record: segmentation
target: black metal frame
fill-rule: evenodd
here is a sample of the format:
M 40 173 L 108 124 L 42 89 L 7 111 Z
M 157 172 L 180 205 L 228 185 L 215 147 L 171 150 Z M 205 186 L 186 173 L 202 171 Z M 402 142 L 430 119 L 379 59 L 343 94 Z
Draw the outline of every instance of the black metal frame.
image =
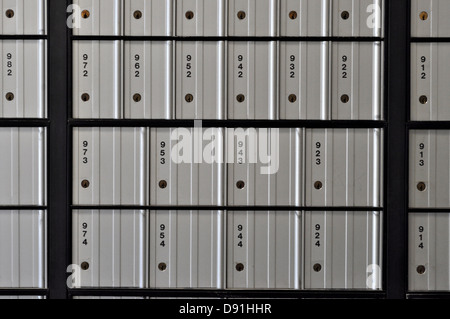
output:
M 101 296 L 222 297 L 317 298 L 344 298 L 401 299 L 420 296 L 416 294 L 407 294 L 407 222 L 408 130 L 417 127 L 428 128 L 427 123 L 409 123 L 409 55 L 409 23 L 410 11 L 409 0 L 386 0 L 385 29 L 385 38 L 260 38 L 255 40 L 319 41 L 384 41 L 385 57 L 384 105 L 386 121 L 203 121 L 204 126 L 219 127 L 296 127 L 319 128 L 383 128 L 385 132 L 384 151 L 384 208 L 362 208 L 370 211 L 383 210 L 383 291 L 295 291 L 197 290 L 151 289 L 68 289 L 66 285 L 66 267 L 71 264 L 71 217 L 72 209 L 100 208 L 71 206 L 72 144 L 72 127 L 131 127 L 161 127 L 194 126 L 194 121 L 126 120 L 72 120 L 71 81 L 72 40 L 84 40 L 88 37 L 72 37 L 71 32 L 66 26 L 67 15 L 66 10 L 71 1 L 48 0 L 48 46 L 49 120 L 0 120 L 0 126 L 43 126 L 48 128 L 48 206 L 38 208 L 48 210 L 48 289 L 28 290 L 16 289 L 0 290 L 0 295 L 44 295 L 51 299 L 64 299 L 76 296 Z M 88 39 L 155 40 L 151 37 L 90 37 Z M 361 210 L 361 208 L 350 208 L 297 207 L 298 210 Z M 155 209 L 148 206 L 116 207 L 108 206 L 103 208 Z M 245 207 L 244 210 L 267 210 L 269 207 Z M 276 207 L 276 210 L 292 210 L 292 207 Z M 450 123 L 438 123 L 443 128 L 450 128 Z M 209 39 L 214 41 L 232 38 Z M 443 294 L 434 294 L 434 296 L 450 296 Z M 437 123 L 429 123 L 434 129 Z M 196 38 L 182 38 L 187 41 Z
M 410 86 L 411 64 L 411 60 L 409 55 L 408 64 L 408 85 L 407 100 L 409 101 L 407 107 L 407 117 L 408 121 L 406 124 L 408 134 L 407 136 L 406 147 L 409 151 L 409 132 L 412 130 L 450 130 L 450 121 L 411 121 L 410 112 L 411 90 Z M 433 291 L 427 292 L 413 291 L 407 291 L 407 299 L 450 299 L 450 291 Z M 413 37 L 409 36 L 407 45 L 410 53 L 411 43 L 450 43 L 450 38 L 431 38 Z M 432 208 L 408 208 L 407 216 L 418 213 L 439 213 L 446 214 L 450 213 L 450 209 Z M 409 202 L 408 191 L 407 193 L 407 208 Z M 409 184 L 409 180 L 406 186 L 407 188 Z M 407 161 L 407 165 L 409 166 L 409 161 Z

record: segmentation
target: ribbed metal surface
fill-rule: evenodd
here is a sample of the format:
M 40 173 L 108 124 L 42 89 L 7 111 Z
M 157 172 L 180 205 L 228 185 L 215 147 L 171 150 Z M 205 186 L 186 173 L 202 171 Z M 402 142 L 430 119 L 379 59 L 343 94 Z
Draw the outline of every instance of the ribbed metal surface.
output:
M 329 17 L 330 5 L 330 0 L 280 0 L 280 22 L 281 26 L 280 33 L 281 36 L 330 36 L 330 21 Z
M 450 186 L 450 132 L 445 130 L 440 131 L 432 130 L 428 131 L 425 130 L 421 131 L 410 131 L 410 157 L 409 188 L 410 192 L 409 197 L 409 206 L 412 208 L 424 208 L 428 207 L 435 208 L 450 208 L 450 198 L 449 200 Z
M 0 105 L 0 116 L 4 118 L 44 118 L 47 114 L 47 70 L 46 72 L 47 60 L 46 48 L 47 42 L 44 40 L 29 41 L 17 40 L 4 40 L 0 41 L 1 63 L 0 71 L 2 75 L 0 85 L 1 94 Z
M 228 119 L 260 119 L 273 120 L 278 119 L 279 115 L 278 106 L 278 64 L 279 46 L 277 42 L 234 42 L 230 41 L 228 44 Z
M 0 128 L 0 146 L 2 150 L 0 154 L 0 205 L 45 205 L 47 201 L 46 194 L 47 165 L 46 162 L 47 155 L 46 148 L 46 128 Z
M 380 37 L 384 36 L 384 11 L 385 0 L 331 0 L 331 19 L 333 23 L 332 27 L 333 29 L 332 36 L 351 37 Z
M 450 37 L 450 21 L 448 18 L 450 14 L 450 2 L 443 0 L 411 0 L 411 35 L 414 37 Z
M 78 20 L 80 24 L 78 28 L 73 28 L 73 35 L 103 35 L 118 36 L 123 35 L 123 0 L 73 0 L 73 4 L 79 6 L 80 10 L 76 10 L 74 14 L 81 15 L 81 19 Z
M 411 46 L 411 119 L 415 121 L 441 121 L 450 120 L 450 110 L 446 105 L 450 97 L 450 65 L 446 62 L 450 53 L 450 43 L 413 43 Z
M 306 206 L 342 206 L 377 207 L 381 206 L 383 202 L 383 194 L 382 190 L 383 180 L 383 131 L 379 129 L 306 129 Z
M 227 236 L 227 289 L 300 289 L 302 280 L 302 246 L 301 212 L 273 211 L 227 211 Z
M 73 41 L 73 118 L 110 118 L 119 119 L 123 117 L 123 107 L 122 90 L 123 74 L 122 70 L 123 44 L 121 41 Z
M 189 128 L 174 129 L 164 128 L 151 128 L 150 173 L 150 191 L 151 205 L 171 205 L 220 206 L 225 204 L 226 197 L 225 182 L 224 145 L 224 129 L 220 128 Z
M 148 212 L 142 211 L 114 210 L 110 211 L 104 210 L 89 210 L 85 211 L 74 211 L 72 215 L 73 238 L 72 257 L 73 264 L 79 266 L 72 275 L 74 288 L 85 287 L 107 287 L 146 288 L 148 275 L 147 263 L 148 253 L 147 237 L 148 233 Z
M 133 0 L 131 1 L 124 1 L 124 13 L 125 17 L 124 21 L 125 25 L 125 36 L 173 36 L 175 24 L 174 18 L 175 0 Z
M 46 212 L 42 211 L 0 211 L 0 288 L 47 288 L 47 249 Z
M 73 203 L 77 205 L 149 205 L 148 173 L 148 128 L 74 128 L 73 137 Z
M 279 0 L 228 0 L 229 5 L 228 10 L 228 26 L 229 36 L 277 36 L 279 33 Z
M 177 42 L 176 45 L 176 107 L 176 119 L 226 119 L 227 99 L 226 83 L 227 73 L 227 67 L 226 56 L 227 46 L 225 41 L 218 42 Z
M 29 35 L 44 35 L 47 31 L 46 23 L 47 11 L 47 0 L 0 0 L 0 6 L 2 14 L 0 16 L 0 34 Z M 6 14 L 8 10 L 12 10 L 14 14 L 9 13 L 9 16 Z
M 325 212 L 316 211 L 312 212 L 305 212 L 304 220 L 305 234 L 305 289 L 351 289 L 364 290 L 381 289 L 382 275 L 382 214 L 378 212 Z
M 280 109 L 280 119 L 294 120 L 298 119 L 317 120 L 330 120 L 330 114 L 330 46 L 329 42 L 280 42 L 280 54 L 279 61 L 280 85 L 279 89 Z
M 409 290 L 414 291 L 448 291 L 450 287 L 450 214 L 444 213 L 416 213 L 409 216 Z
M 176 0 L 177 32 L 177 36 L 226 36 L 227 32 L 226 28 L 227 24 L 228 0 Z
M 303 130 L 296 128 L 290 129 L 285 128 L 281 129 L 255 129 L 242 130 L 227 129 L 227 152 L 234 156 L 228 165 L 228 206 L 234 206 L 303 206 L 303 192 L 304 188 L 303 175 Z
M 383 55 L 383 42 L 334 42 L 332 45 L 332 66 L 331 70 L 332 86 L 331 98 L 332 120 L 382 120 L 383 118 Z
M 225 216 L 223 211 L 151 211 L 150 216 L 150 288 L 212 288 L 223 289 L 225 278 Z
M 173 41 L 151 41 L 143 42 L 132 41 L 125 42 L 124 65 L 124 117 L 127 119 L 174 119 L 175 114 L 174 65 L 174 52 L 175 50 Z

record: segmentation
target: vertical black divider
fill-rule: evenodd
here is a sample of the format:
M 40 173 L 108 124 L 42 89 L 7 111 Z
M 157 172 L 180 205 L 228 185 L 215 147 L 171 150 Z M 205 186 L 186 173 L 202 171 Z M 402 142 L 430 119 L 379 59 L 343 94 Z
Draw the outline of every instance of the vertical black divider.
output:
M 48 66 L 48 104 L 50 125 L 48 135 L 48 192 L 49 196 L 48 211 L 48 277 L 49 299 L 67 299 L 66 270 L 68 263 L 68 256 L 67 252 L 68 238 L 68 174 L 69 170 L 67 152 L 67 94 L 68 42 L 66 20 L 66 1 L 58 0 L 48 0 Z
M 386 232 L 387 240 L 385 247 L 387 247 L 386 274 L 386 290 L 388 299 L 404 299 L 406 295 L 407 275 L 407 253 L 408 249 L 407 232 L 407 171 L 408 153 L 406 127 L 407 107 L 409 106 L 407 92 L 409 79 L 407 77 L 408 58 L 409 54 L 407 50 L 407 39 L 409 35 L 409 0 L 387 0 L 388 12 L 386 21 L 388 33 L 387 38 L 388 52 L 387 57 L 388 65 L 387 69 L 388 73 L 387 91 L 388 107 L 387 152 L 388 166 L 384 168 L 387 170 L 387 197 L 386 202 L 387 214 L 386 218 L 387 222 Z

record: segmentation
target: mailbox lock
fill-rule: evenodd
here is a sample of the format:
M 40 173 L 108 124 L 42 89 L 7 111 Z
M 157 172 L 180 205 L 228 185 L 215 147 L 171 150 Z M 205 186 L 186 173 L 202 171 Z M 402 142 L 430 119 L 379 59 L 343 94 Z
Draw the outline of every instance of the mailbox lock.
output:
M 426 11 L 422 11 L 419 15 L 420 20 L 425 21 L 428 19 L 428 13 Z
M 236 269 L 238 272 L 242 272 L 245 268 L 244 264 L 240 263 L 236 264 Z
M 194 17 L 194 13 L 191 11 L 187 11 L 185 15 L 185 17 L 189 20 L 193 19 Z
M 423 265 L 419 265 L 416 270 L 417 270 L 417 272 L 418 274 L 423 275 L 426 271 L 426 267 Z
M 142 12 L 138 10 L 136 10 L 133 14 L 134 18 L 138 20 L 142 18 Z
M 297 100 L 297 96 L 294 94 L 290 94 L 288 98 L 289 102 L 291 103 L 295 103 Z
M 236 187 L 241 190 L 245 188 L 245 182 L 243 181 L 239 181 L 236 183 Z
M 348 103 L 350 101 L 350 97 L 347 95 L 345 94 L 341 96 L 341 102 L 344 103 Z
M 88 270 L 90 265 L 89 264 L 88 262 L 82 262 L 81 265 L 80 264 L 82 270 Z
M 12 92 L 8 92 L 5 97 L 7 101 L 13 101 L 15 96 L 14 95 Z
M 8 9 L 5 13 L 6 17 L 9 18 L 13 18 L 15 14 L 14 10 L 10 9 Z
M 289 14 L 289 18 L 292 20 L 295 20 L 296 19 L 298 15 L 296 11 L 291 11 Z
M 313 265 L 313 269 L 315 272 L 319 272 L 323 269 L 322 268 L 321 264 L 317 263 Z
M 187 94 L 185 97 L 186 102 L 191 103 L 194 99 L 194 98 L 192 94 Z
M 81 98 L 83 102 L 88 102 L 90 99 L 90 95 L 86 93 L 82 94 Z
M 140 102 L 142 98 L 140 94 L 134 94 L 133 99 L 135 102 Z
M 90 184 L 91 183 L 87 180 L 83 180 L 81 183 L 81 186 L 86 189 L 87 188 L 89 188 Z
M 237 14 L 238 19 L 242 20 L 246 18 L 246 13 L 243 11 L 239 11 Z
M 428 100 L 427 96 L 423 95 L 419 97 L 419 102 L 422 104 L 427 104 Z
M 238 94 L 240 95 L 237 95 L 236 99 L 239 103 L 243 103 L 245 100 L 245 96 L 242 94 Z
M 419 182 L 417 185 L 417 189 L 422 192 L 426 190 L 426 184 L 423 182 Z
M 322 189 L 323 185 L 321 181 L 316 181 L 314 184 L 314 188 L 318 190 Z
M 81 14 L 82 16 L 82 18 L 87 19 L 90 17 L 90 13 L 89 10 L 83 10 Z
M 163 272 L 164 271 L 168 268 L 167 267 L 166 263 L 160 263 L 159 262 L 158 269 Z
M 163 180 L 162 179 L 159 183 L 159 187 L 162 189 L 165 189 L 166 188 L 168 184 L 167 181 Z
M 345 20 L 349 19 L 350 15 L 351 14 L 347 11 L 343 11 L 341 14 L 341 18 L 344 20 Z

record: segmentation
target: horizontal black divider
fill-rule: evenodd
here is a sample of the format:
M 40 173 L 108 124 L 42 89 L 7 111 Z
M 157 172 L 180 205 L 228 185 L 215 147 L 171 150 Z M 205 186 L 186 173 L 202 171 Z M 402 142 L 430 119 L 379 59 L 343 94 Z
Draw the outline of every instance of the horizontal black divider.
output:
M 410 208 L 408 212 L 412 214 L 417 213 L 450 213 L 450 208 Z
M 47 289 L 43 289 L 17 288 L 8 288 L 6 289 L 0 289 L 0 296 L 46 296 L 48 292 L 48 290 Z
M 16 211 L 27 210 L 47 210 L 47 206 L 42 206 L 24 205 L 3 205 L 5 206 L 0 206 L 0 214 L 4 211 L 8 211 L 12 210 Z
M 410 129 L 419 130 L 446 130 L 446 129 L 450 130 L 450 121 L 426 121 L 416 122 L 412 121 L 407 123 L 407 127 Z
M 47 40 L 49 36 L 45 35 L 0 35 L 0 40 Z
M 168 297 L 187 297 L 228 298 L 232 297 L 263 298 L 331 298 L 335 299 L 344 298 L 374 298 L 376 299 L 385 297 L 385 293 L 381 291 L 363 291 L 341 290 L 313 291 L 315 290 L 222 290 L 200 289 L 152 289 L 102 288 L 85 288 L 81 289 L 69 289 L 69 296 L 105 296 L 144 297 L 157 297 L 161 298 Z
M 50 121 L 47 119 L 28 119 L 24 118 L 20 119 L 15 118 L 13 119 L 2 118 L 1 120 L 0 118 L 0 127 L 46 127 L 50 126 Z
M 446 42 L 450 42 L 450 38 L 448 37 L 412 37 L 411 40 L 412 43 L 435 43 Z
M 201 122 L 202 127 L 226 127 L 235 128 L 239 127 L 274 128 L 383 128 L 387 127 L 387 123 L 383 121 L 357 120 L 200 120 L 196 121 L 192 120 L 147 120 L 143 119 L 136 120 L 122 119 L 118 120 L 110 119 L 71 119 L 68 126 L 77 127 L 194 127 Z
M 206 41 L 225 41 L 248 42 L 262 42 L 275 41 L 298 42 L 320 42 L 324 41 L 343 42 L 375 42 L 384 41 L 384 38 L 380 37 L 338 37 L 334 36 L 322 37 L 283 37 L 279 36 L 269 37 L 253 37 L 245 36 L 247 37 L 225 36 L 194 36 L 190 37 L 182 36 L 100 36 L 72 36 L 72 40 L 77 41 L 100 41 L 104 40 L 109 41 L 119 40 L 130 41 Z
M 78 205 L 71 205 L 72 210 L 163 210 L 165 211 L 170 210 L 174 211 L 175 210 L 215 210 L 222 211 L 220 210 L 237 211 L 326 211 L 330 212 L 335 211 L 383 211 L 384 209 L 380 207 L 319 207 L 293 206 L 289 207 L 285 206 L 151 206 L 129 205 L 89 205 L 84 206 Z
M 407 299 L 450 299 L 450 292 L 441 292 L 431 291 L 429 292 L 411 292 L 407 293 Z

